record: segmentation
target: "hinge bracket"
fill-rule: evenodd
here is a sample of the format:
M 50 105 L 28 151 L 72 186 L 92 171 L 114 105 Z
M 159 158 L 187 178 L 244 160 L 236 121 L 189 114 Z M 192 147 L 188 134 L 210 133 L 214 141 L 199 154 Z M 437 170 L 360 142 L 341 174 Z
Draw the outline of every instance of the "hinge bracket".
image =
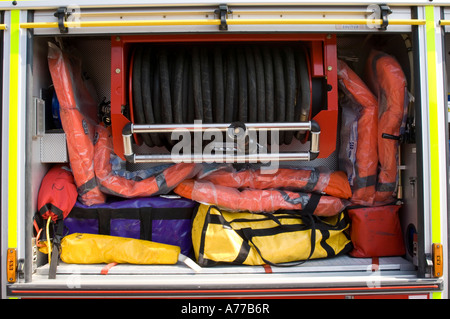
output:
M 227 15 L 232 13 L 232 10 L 229 9 L 227 5 L 228 4 L 220 4 L 218 9 L 215 10 L 215 14 L 218 14 L 221 21 L 221 23 L 219 27 L 219 30 L 224 31 L 228 30 L 227 17 Z
M 68 29 L 64 24 L 65 21 L 67 21 L 67 17 L 72 13 L 68 12 L 66 7 L 59 7 L 55 13 L 54 12 L 54 16 L 58 18 L 58 26 L 61 34 L 62 33 L 63 34 L 68 33 Z

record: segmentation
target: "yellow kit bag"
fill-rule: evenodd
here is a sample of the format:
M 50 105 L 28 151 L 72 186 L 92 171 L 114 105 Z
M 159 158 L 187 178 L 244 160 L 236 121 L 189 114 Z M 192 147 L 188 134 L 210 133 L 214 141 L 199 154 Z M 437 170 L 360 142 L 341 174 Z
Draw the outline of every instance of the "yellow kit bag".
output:
M 297 265 L 309 259 L 330 257 L 350 251 L 352 246 L 347 230 L 349 226 L 349 222 L 343 212 L 331 217 L 320 217 L 300 211 L 278 211 L 274 213 L 264 213 L 232 212 L 221 210 L 217 207 L 200 204 L 193 221 L 192 236 L 194 250 L 197 261 L 200 266 L 211 266 L 222 263 L 253 265 L 260 265 L 267 264 L 277 266 L 288 266 Z
M 112 263 L 145 264 L 176 264 L 180 253 L 180 247 L 171 245 L 158 243 L 145 240 L 136 239 L 103 235 L 80 233 L 74 233 L 63 238 L 61 242 L 61 260 L 66 263 L 85 264 Z

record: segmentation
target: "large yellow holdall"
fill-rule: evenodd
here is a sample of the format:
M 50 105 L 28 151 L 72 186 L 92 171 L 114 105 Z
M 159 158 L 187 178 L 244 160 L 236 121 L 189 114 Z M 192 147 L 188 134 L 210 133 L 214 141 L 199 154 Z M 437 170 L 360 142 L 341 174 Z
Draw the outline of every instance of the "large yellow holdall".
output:
M 261 265 L 266 264 L 278 266 L 284 266 L 297 265 L 309 259 L 330 257 L 350 251 L 352 246 L 347 230 L 350 222 L 343 212 L 331 217 L 322 218 L 311 214 L 298 211 L 281 211 L 270 213 L 233 212 L 222 210 L 215 206 L 200 204 L 193 220 L 192 237 L 195 256 L 200 266 L 211 266 L 221 263 L 252 265 Z

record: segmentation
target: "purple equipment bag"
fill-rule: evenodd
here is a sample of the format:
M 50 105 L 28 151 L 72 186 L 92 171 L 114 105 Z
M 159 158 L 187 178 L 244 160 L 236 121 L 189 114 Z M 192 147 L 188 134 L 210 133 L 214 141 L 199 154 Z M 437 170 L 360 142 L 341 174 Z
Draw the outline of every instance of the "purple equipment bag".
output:
M 149 197 L 114 201 L 98 205 L 86 206 L 77 202 L 72 210 L 64 221 L 66 230 L 65 235 L 73 233 L 84 233 L 108 235 L 131 238 L 148 240 L 161 243 L 175 245 L 180 247 L 181 253 L 187 256 L 191 255 L 192 249 L 191 231 L 192 223 L 191 219 L 196 206 L 196 202 L 183 198 Z

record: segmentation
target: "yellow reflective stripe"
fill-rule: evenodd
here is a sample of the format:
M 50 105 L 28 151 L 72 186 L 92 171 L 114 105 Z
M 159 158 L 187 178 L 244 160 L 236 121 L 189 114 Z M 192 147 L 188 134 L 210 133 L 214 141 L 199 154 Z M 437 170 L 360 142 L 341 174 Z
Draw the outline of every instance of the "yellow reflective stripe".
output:
M 437 63 L 435 37 L 436 30 L 434 10 L 434 6 L 425 6 L 426 32 L 427 62 L 427 69 L 429 105 L 428 104 L 429 116 L 429 132 L 430 160 L 431 210 L 432 242 L 436 243 L 441 242 L 441 220 L 440 211 L 441 207 L 440 198 L 440 178 L 439 155 L 439 124 L 437 86 Z
M 8 146 L 8 233 L 8 248 L 17 248 L 17 234 L 18 188 L 18 183 L 17 178 L 18 174 L 18 111 L 19 105 L 18 101 L 19 89 L 18 77 L 19 65 L 19 46 L 20 30 L 19 26 L 20 22 L 20 10 L 11 10 L 10 37 L 10 63 L 9 86 L 9 102 L 8 111 L 9 115 Z

